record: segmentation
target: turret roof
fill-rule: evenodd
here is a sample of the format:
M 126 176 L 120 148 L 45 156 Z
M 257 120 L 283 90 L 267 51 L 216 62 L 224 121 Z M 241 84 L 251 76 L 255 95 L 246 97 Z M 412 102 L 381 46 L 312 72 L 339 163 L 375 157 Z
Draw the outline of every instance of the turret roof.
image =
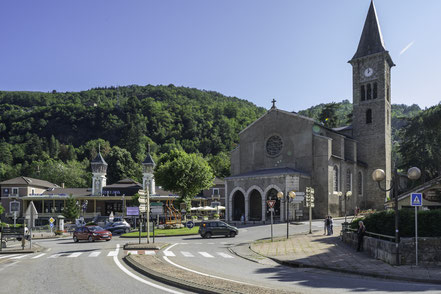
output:
M 93 164 L 102 164 L 107 165 L 107 164 L 99 152 L 98 155 L 90 162 Z

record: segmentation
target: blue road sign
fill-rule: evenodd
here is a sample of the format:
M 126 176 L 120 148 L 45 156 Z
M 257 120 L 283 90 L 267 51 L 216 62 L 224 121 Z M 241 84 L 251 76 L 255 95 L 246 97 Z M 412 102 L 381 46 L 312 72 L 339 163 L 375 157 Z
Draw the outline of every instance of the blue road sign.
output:
M 192 221 L 188 221 L 186 224 L 187 228 L 191 229 L 192 228 L 194 227 L 194 222 Z
M 50 223 L 50 227 L 53 228 L 54 224 L 52 223 Z
M 412 193 L 411 196 L 411 206 L 422 206 L 422 194 L 420 193 Z

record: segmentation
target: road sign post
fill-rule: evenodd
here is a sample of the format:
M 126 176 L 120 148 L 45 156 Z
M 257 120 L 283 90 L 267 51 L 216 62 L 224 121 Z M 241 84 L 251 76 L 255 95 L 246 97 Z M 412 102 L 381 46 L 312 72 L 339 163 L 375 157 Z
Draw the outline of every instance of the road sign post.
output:
M 418 223 L 417 219 L 418 211 L 418 206 L 422 206 L 422 194 L 420 193 L 412 193 L 411 196 L 411 206 L 414 206 L 415 208 L 415 240 L 416 260 L 416 266 L 418 266 Z
M 306 201 L 306 206 L 309 207 L 309 234 L 312 234 L 312 208 L 315 206 L 314 201 L 314 189 L 311 187 L 306 187 L 306 193 L 305 197 Z
M 270 220 L 271 218 L 271 242 L 273 242 L 273 220 L 274 206 L 276 202 L 276 200 L 267 200 L 267 204 L 269 208 L 271 215 Z

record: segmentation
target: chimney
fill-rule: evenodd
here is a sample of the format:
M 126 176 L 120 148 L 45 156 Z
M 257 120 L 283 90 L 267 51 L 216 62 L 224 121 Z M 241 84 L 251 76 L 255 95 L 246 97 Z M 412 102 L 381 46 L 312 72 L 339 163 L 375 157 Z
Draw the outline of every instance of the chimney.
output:
M 65 184 L 63 183 L 62 182 L 61 186 L 64 190 L 65 187 Z

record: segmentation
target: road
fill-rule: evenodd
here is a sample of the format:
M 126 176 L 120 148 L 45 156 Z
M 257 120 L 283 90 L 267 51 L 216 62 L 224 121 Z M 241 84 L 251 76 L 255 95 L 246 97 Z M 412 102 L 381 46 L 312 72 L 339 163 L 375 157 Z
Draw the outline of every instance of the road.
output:
M 87 242 L 73 243 L 71 239 L 45 240 L 36 241 L 47 249 L 45 252 L 28 255 L 0 256 L 0 293 L 165 293 L 189 293 L 189 292 L 163 285 L 138 274 L 127 267 L 121 259 L 127 252 L 119 248 L 128 240 L 115 237 L 111 242 Z M 269 287 L 275 289 L 282 289 L 305 293 L 348 293 L 352 292 L 375 293 L 407 293 L 412 292 L 441 293 L 441 286 L 369 278 L 313 269 L 290 268 L 269 262 L 260 264 L 240 258 L 230 252 L 228 248 L 235 245 L 270 236 L 270 225 L 241 228 L 239 235 L 234 238 L 219 238 L 203 239 L 198 236 L 160 238 L 171 245 L 166 250 L 158 252 L 159 257 L 185 269 L 236 281 Z M 309 231 L 307 223 L 289 226 L 291 234 Z M 286 224 L 274 225 L 274 236 L 282 236 L 286 234 Z M 313 229 L 322 230 L 324 225 L 321 221 L 313 222 Z

